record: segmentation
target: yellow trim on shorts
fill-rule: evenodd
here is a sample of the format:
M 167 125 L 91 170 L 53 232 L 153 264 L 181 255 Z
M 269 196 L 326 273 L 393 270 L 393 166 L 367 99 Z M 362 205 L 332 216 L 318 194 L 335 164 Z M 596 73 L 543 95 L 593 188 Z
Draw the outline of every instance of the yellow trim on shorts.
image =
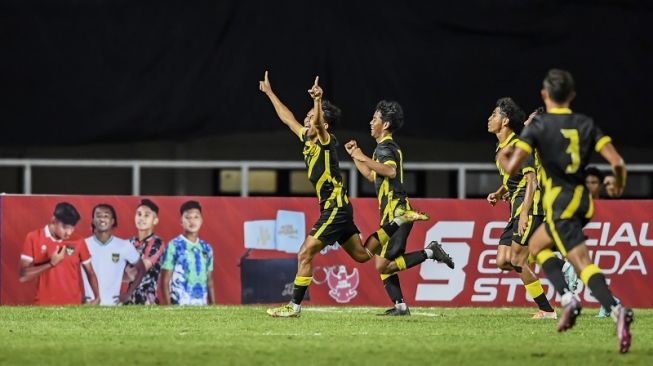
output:
M 579 276 L 584 284 L 587 285 L 591 277 L 597 274 L 600 274 L 601 272 L 600 268 L 595 264 L 591 264 L 587 266 L 581 271 Z
M 566 250 L 555 227 L 555 224 L 553 216 L 553 204 L 558 196 L 562 189 L 561 187 L 552 187 L 550 177 L 546 182 L 546 188 L 543 203 L 545 207 L 545 211 L 547 220 L 545 220 L 555 244 L 558 249 L 563 256 L 566 256 L 567 251 Z
M 295 285 L 300 286 L 309 286 L 312 281 L 312 277 L 310 277 L 296 276 L 294 282 Z
M 522 236 L 521 235 L 521 240 L 520 244 L 524 245 L 528 244 L 526 242 L 526 239 L 529 235 L 532 229 L 533 221 L 533 215 L 528 215 L 528 219 L 527 226 Z
M 327 227 L 330 223 L 331 224 L 335 216 L 338 211 L 338 208 L 334 208 L 326 222 L 323 224 L 321 226 L 316 233 L 312 236 L 316 239 L 320 238 L 319 237 Z
M 611 137 L 606 135 L 606 136 L 601 137 L 596 143 L 595 146 L 595 151 L 598 152 L 608 143 L 612 141 Z
M 560 219 L 567 219 L 571 218 L 578 209 L 581 203 L 583 194 L 585 187 L 582 185 L 577 185 L 574 190 L 574 192 L 571 200 L 565 209 L 561 214 Z

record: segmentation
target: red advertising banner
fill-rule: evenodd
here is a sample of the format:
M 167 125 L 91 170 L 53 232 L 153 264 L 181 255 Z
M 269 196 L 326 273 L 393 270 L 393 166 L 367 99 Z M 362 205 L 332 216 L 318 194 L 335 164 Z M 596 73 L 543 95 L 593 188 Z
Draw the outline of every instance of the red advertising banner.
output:
M 280 198 L 192 197 L 202 203 L 204 222 L 199 236 L 213 246 L 215 259 L 213 275 L 218 303 L 231 304 L 286 301 L 289 296 L 296 267 L 296 250 L 318 217 L 319 209 L 315 198 Z M 504 202 L 493 209 L 484 200 L 414 199 L 410 203 L 431 215 L 431 221 L 415 224 L 409 239 L 407 252 L 419 250 L 432 240 L 439 240 L 457 264 L 454 270 L 430 260 L 400 274 L 403 293 L 410 306 L 527 306 L 532 304 L 520 280 L 514 272 L 502 272 L 493 265 L 499 237 L 506 224 L 508 209 Z M 650 226 L 653 209 L 653 201 L 596 201 L 595 216 L 585 229 L 592 258 L 603 270 L 615 294 L 624 303 L 634 307 L 653 307 L 653 273 L 653 230 Z M 63 200 L 72 203 L 83 216 L 74 234 L 83 237 L 91 236 L 91 210 L 97 203 L 108 203 L 116 208 L 119 224 L 113 234 L 124 239 L 135 235 L 134 214 L 139 197 L 121 196 L 13 196 L 0 196 L 0 303 L 4 305 L 33 304 L 35 283 L 19 283 L 20 254 L 25 236 L 29 231 L 43 227 L 49 222 L 55 204 Z M 361 264 L 354 262 L 337 244 L 326 248 L 314 259 L 314 282 L 309 289 L 309 304 L 332 305 L 342 304 L 386 306 L 390 303 L 372 261 Z M 160 207 L 159 222 L 155 232 L 167 241 L 181 233 L 179 206 L 190 197 L 151 197 Z M 356 223 L 364 238 L 378 229 L 379 214 L 376 199 L 353 199 Z M 581 286 L 579 295 L 586 306 L 598 305 L 588 290 Z M 542 274 L 541 279 L 548 297 L 552 299 L 556 293 Z

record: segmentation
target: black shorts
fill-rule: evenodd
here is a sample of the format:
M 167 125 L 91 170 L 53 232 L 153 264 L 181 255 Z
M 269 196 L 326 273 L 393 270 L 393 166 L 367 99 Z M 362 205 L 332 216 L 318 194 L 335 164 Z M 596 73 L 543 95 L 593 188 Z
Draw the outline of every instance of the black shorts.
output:
M 535 231 L 544 221 L 544 216 L 538 215 L 529 215 L 528 224 L 523 237 L 519 235 L 518 226 L 519 218 L 517 217 L 511 219 L 505 228 L 500 238 L 499 245 L 511 246 L 513 241 L 523 246 L 527 246 L 528 241 Z
M 547 232 L 554 242 L 556 247 L 564 257 L 566 256 L 568 251 L 572 250 L 575 247 L 587 240 L 587 236 L 583 233 L 582 229 L 589 221 L 589 219 L 579 218 L 561 220 L 563 219 L 548 221 L 545 225 Z
M 413 226 L 413 222 L 401 225 L 394 234 L 390 238 L 388 242 L 384 245 L 382 247 L 380 255 L 382 257 L 389 260 L 393 260 L 400 256 L 404 254 L 406 250 L 407 240 L 411 230 Z
M 354 222 L 353 215 L 353 208 L 351 204 L 347 204 L 340 207 L 333 207 L 322 211 L 319 218 L 310 231 L 310 235 L 321 241 L 324 246 L 333 245 L 336 241 L 340 244 L 343 244 L 353 235 L 360 233 Z
M 548 234 L 553 240 L 556 247 L 564 257 L 568 251 L 582 243 L 587 239 L 582 230 L 585 225 L 590 221 L 594 211 L 593 202 L 587 190 L 582 184 L 575 187 L 564 187 L 559 191 L 553 191 L 545 192 L 544 202 L 548 203 L 545 207 L 547 221 L 545 225 Z

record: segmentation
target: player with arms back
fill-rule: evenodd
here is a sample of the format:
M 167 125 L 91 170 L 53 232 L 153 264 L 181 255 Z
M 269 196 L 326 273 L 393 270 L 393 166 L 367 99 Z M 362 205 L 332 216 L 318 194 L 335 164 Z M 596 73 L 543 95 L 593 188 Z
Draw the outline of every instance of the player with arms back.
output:
M 542 223 L 544 219 L 544 211 L 541 200 L 541 192 L 537 178 L 537 173 L 540 169 L 540 161 L 533 153 L 525 160 L 524 164 L 516 174 L 510 175 L 503 170 L 497 159 L 496 164 L 502 178 L 502 184 L 498 189 L 487 196 L 487 200 L 493 207 L 506 193 L 510 208 L 510 220 L 501 236 L 497 250 L 496 264 L 499 269 L 508 270 L 515 269 L 524 284 L 527 291 L 539 307 L 539 311 L 533 315 L 533 319 L 557 318 L 556 313 L 547 299 L 540 281 L 528 265 L 528 241 L 533 233 Z M 501 98 L 496 102 L 496 106 L 488 119 L 488 132 L 496 135 L 498 142 L 496 149 L 497 154 L 505 146 L 513 146 L 518 140 L 515 130 L 524 118 L 524 113 L 512 98 Z
M 585 186 L 584 172 L 594 149 L 612 166 L 619 195 L 623 192 L 626 181 L 625 163 L 611 142 L 611 138 L 603 134 L 590 117 L 572 112 L 569 107 L 576 94 L 573 79 L 570 73 L 563 70 L 551 69 L 545 78 L 541 92 L 546 108 L 546 113 L 536 116 L 524 130 L 513 150 L 505 148 L 498 155 L 502 166 L 510 175 L 518 172 L 524 160 L 537 148 L 541 158 L 544 189 L 543 201 L 546 214 L 546 223 L 535 232 L 529 243 L 529 248 L 562 298 L 563 309 L 557 329 L 562 332 L 572 327 L 581 311 L 580 299 L 569 290 L 561 270 L 560 261 L 556 260 L 551 249 L 554 243 L 559 251 L 571 262 L 584 284 L 588 286 L 601 305 L 609 310 L 615 322 L 620 352 L 624 353 L 629 350 L 631 342 L 630 326 L 634 317 L 633 310 L 618 304 L 608 286 L 605 278 L 598 266 L 591 261 L 582 228 L 592 218 L 594 209 L 592 198 Z

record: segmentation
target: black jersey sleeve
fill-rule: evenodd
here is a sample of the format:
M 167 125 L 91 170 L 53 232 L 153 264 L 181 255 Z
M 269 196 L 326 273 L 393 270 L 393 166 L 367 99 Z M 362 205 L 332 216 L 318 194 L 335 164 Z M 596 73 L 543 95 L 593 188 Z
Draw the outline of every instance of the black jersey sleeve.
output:
M 397 155 L 395 151 L 391 145 L 384 146 L 378 146 L 375 150 L 375 157 L 378 162 L 389 165 L 397 166 L 397 161 L 396 155 Z
M 517 141 L 514 146 L 524 150 L 530 154 L 537 148 L 538 141 L 542 133 L 543 127 L 542 121 L 537 115 L 529 125 L 525 127 L 520 136 L 518 141 Z
M 592 138 L 594 146 L 595 152 L 599 152 L 607 143 L 612 141 L 611 136 L 605 135 L 602 131 L 593 121 L 590 125 L 590 134 Z

